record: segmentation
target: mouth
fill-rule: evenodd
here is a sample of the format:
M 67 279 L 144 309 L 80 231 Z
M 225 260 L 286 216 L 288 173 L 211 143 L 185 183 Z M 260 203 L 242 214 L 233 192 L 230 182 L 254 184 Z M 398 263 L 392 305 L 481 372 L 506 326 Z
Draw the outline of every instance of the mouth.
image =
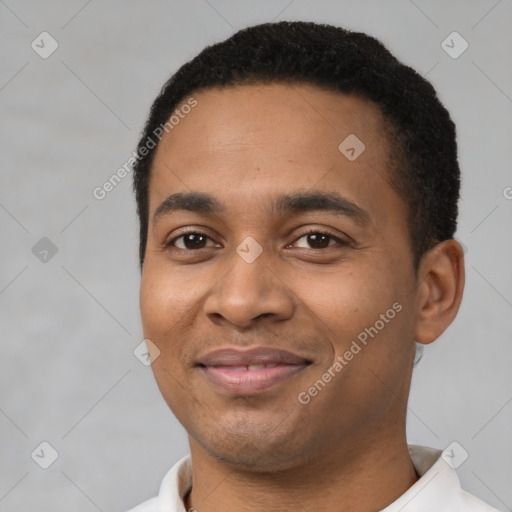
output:
M 230 348 L 217 350 L 207 354 L 199 360 L 197 366 L 208 380 L 231 394 L 240 395 L 253 395 L 267 390 L 281 382 L 290 379 L 310 365 L 312 361 L 287 351 L 283 350 L 264 347 L 259 347 L 246 350 Z

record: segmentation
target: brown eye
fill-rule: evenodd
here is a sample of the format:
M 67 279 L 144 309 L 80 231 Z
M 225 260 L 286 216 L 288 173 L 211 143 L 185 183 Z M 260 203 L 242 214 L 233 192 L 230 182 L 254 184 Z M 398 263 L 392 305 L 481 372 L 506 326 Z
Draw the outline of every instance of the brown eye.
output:
M 315 234 L 308 234 L 307 237 L 307 241 L 312 247 L 313 248 L 320 249 L 329 246 L 329 242 L 331 238 L 331 237 L 325 234 L 319 233 Z
M 176 237 L 166 244 L 167 247 L 172 246 L 185 250 L 191 250 L 200 249 L 205 248 L 209 237 L 202 233 L 196 232 L 189 232 Z
M 297 243 L 303 240 L 302 245 L 299 244 L 298 247 L 303 248 L 319 249 L 323 249 L 337 245 L 342 246 L 348 245 L 348 243 L 333 235 L 327 232 L 315 231 L 311 231 L 304 234 L 296 240 L 296 244 Z

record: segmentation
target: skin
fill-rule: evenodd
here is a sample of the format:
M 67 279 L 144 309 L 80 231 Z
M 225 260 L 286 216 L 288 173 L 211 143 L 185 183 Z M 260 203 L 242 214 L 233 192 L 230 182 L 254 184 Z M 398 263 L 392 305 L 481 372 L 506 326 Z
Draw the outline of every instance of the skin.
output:
M 272 84 L 208 90 L 193 94 L 199 104 L 164 137 L 157 148 L 149 189 L 150 221 L 140 294 L 143 332 L 162 351 L 151 367 L 165 401 L 188 432 L 193 469 L 193 489 L 184 504 L 201 512 L 266 510 L 379 511 L 394 501 L 418 479 L 407 449 L 405 421 L 415 342 L 431 343 L 449 326 L 459 309 L 464 283 L 463 249 L 454 239 L 440 243 L 424 255 L 415 274 L 407 224 L 407 206 L 391 185 L 387 164 L 390 146 L 382 135 L 380 111 L 371 101 L 306 85 Z M 236 397 L 213 386 L 195 365 L 200 356 L 211 350 L 231 345 L 243 347 L 260 345 L 286 349 L 314 362 L 291 378 L 258 395 Z M 270 205 L 281 194 L 334 191 L 367 212 L 367 223 L 359 223 L 350 216 L 323 211 L 281 212 Z M 403 309 L 305 406 L 297 400 L 299 393 L 306 391 L 347 351 L 354 339 L 397 302 Z M 169 194 L 197 192 L 211 194 L 226 210 L 215 214 L 178 210 L 152 220 L 156 209 Z M 352 132 L 367 146 L 357 160 L 349 161 L 337 147 Z M 235 250 L 250 235 L 264 250 L 253 263 L 247 263 Z M 181 236 L 185 228 L 208 236 L 189 246 Z M 305 234 L 309 229 L 334 236 L 324 244 Z

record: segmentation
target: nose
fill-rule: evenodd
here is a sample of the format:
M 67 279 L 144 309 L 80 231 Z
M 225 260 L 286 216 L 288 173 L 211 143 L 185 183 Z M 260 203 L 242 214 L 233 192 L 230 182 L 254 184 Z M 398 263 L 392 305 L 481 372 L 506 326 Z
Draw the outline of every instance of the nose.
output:
M 277 269 L 273 269 L 270 258 L 266 256 L 265 251 L 254 261 L 249 263 L 234 251 L 230 269 L 213 287 L 205 301 L 204 310 L 209 319 L 216 324 L 227 323 L 239 330 L 249 329 L 257 323 L 265 322 L 270 323 L 285 320 L 292 317 L 296 307 L 294 297 L 290 288 L 279 276 Z

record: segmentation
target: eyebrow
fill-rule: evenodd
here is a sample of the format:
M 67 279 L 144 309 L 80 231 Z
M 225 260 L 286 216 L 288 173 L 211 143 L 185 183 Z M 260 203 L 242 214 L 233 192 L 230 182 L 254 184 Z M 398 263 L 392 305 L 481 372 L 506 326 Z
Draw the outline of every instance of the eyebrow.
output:
M 160 218 L 172 212 L 182 210 L 195 212 L 205 214 L 219 214 L 226 210 L 217 200 L 208 194 L 193 192 L 191 193 L 177 193 L 169 195 L 157 208 L 153 216 L 153 224 Z
M 334 192 L 329 193 L 323 192 L 307 192 L 281 195 L 274 199 L 271 210 L 273 212 L 298 214 L 308 212 L 321 211 L 350 218 L 359 225 L 367 225 L 371 223 L 371 219 L 369 213 L 351 201 Z M 211 215 L 225 212 L 226 207 L 211 195 L 197 192 L 177 193 L 169 195 L 156 209 L 153 218 L 153 223 L 172 212 L 182 210 Z
M 370 224 L 371 220 L 370 214 L 365 210 L 348 199 L 334 192 L 329 193 L 325 192 L 311 192 L 307 193 L 296 193 L 279 196 L 275 202 L 274 208 L 281 213 L 302 213 L 307 212 L 322 211 L 333 214 L 345 216 L 350 218 L 360 225 L 365 225 Z

